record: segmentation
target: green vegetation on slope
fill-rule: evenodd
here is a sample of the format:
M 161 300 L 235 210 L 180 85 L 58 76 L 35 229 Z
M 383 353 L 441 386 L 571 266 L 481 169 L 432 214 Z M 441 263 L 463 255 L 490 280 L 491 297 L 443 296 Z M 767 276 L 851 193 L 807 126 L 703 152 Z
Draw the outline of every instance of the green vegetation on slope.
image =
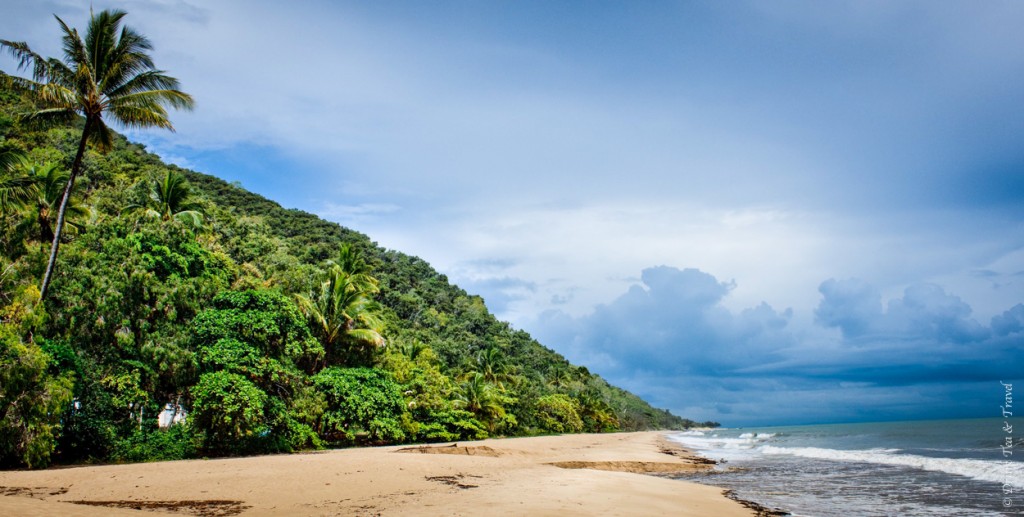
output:
M 4 160 L 0 186 L 0 465 L 39 467 L 51 462 L 134 461 L 295 450 L 344 445 L 476 439 L 491 436 L 687 427 L 694 424 L 650 405 L 581 368 L 490 314 L 481 298 L 465 293 L 419 258 L 380 248 L 363 235 L 304 212 L 292 210 L 213 177 L 165 164 L 141 146 L 112 133 L 108 153 L 86 148 L 69 205 L 69 221 L 48 297 L 42 302 L 39 289 L 50 250 L 52 201 L 40 171 L 67 173 L 74 163 L 84 120 L 46 127 L 26 126 L 18 115 L 36 109 L 27 92 L 0 88 L 0 156 L 24 155 L 22 160 Z M 184 423 L 160 430 L 157 418 L 167 405 L 188 411 Z

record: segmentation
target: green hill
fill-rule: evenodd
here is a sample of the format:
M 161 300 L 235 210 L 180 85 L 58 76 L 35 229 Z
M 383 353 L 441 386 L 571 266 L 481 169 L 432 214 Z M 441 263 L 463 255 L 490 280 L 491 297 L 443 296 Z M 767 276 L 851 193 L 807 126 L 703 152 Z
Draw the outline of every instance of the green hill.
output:
M 32 108 L 25 95 L 0 89 L 0 153 L 26 157 L 0 173 L 0 390 L 0 465 L 41 467 L 51 462 L 130 461 L 269 452 L 359 444 L 462 440 L 502 435 L 679 428 L 693 424 L 611 385 L 491 315 L 481 298 L 467 294 L 421 259 L 381 248 L 364 235 L 301 211 L 290 209 L 214 177 L 164 163 L 141 146 L 118 137 L 111 153 L 88 152 L 73 195 L 69 224 L 49 297 L 40 305 L 38 286 L 46 263 L 57 200 L 80 134 L 79 127 L 27 128 L 17 115 Z M 184 412 L 184 423 L 161 429 L 157 421 L 167 406 Z

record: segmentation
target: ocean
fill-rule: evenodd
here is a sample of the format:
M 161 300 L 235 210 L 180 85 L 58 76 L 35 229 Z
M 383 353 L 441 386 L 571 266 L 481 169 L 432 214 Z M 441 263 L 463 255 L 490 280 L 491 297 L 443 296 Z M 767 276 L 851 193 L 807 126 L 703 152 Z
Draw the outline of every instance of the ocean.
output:
M 681 478 L 731 489 L 740 498 L 805 517 L 852 516 L 985 516 L 1024 515 L 1024 418 L 929 421 L 841 424 L 690 431 L 672 434 L 668 437 L 709 459 L 723 460 L 712 474 L 679 476 Z

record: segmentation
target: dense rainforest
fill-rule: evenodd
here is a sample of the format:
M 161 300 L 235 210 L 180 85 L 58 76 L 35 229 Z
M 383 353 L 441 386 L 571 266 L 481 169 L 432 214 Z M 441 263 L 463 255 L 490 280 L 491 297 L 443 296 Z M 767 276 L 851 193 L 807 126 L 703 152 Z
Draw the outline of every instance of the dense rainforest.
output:
M 37 109 L 28 93 L 6 85 L 0 97 L 0 215 L 0 467 L 39 467 L 55 463 L 138 461 L 290 451 L 351 445 L 463 440 L 503 436 L 688 427 L 693 424 L 613 386 L 492 316 L 480 297 L 467 294 L 420 259 L 379 247 L 364 235 L 298 210 L 290 209 L 214 177 L 163 163 L 157 156 L 116 134 L 109 152 L 87 149 L 71 198 L 52 285 L 44 300 L 39 289 L 55 230 L 55 209 L 67 180 L 85 120 L 43 127 L 28 124 L 20 115 Z

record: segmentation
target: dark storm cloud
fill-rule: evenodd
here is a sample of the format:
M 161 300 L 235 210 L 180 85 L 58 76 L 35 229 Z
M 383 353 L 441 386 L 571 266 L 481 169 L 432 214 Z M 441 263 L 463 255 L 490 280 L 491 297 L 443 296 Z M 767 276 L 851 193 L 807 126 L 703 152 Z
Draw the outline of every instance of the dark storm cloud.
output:
M 643 270 L 640 283 L 612 302 L 578 319 L 551 310 L 540 319 L 540 339 L 595 371 L 689 417 L 747 423 L 856 420 L 884 414 L 890 417 L 941 416 L 955 406 L 957 415 L 979 415 L 984 383 L 1019 376 L 1024 363 L 1024 305 L 1017 305 L 992 319 L 988 327 L 971 318 L 972 308 L 960 298 L 933 284 L 913 284 L 885 304 L 879 291 L 863 280 L 827 280 L 818 287 L 822 298 L 814 314 L 819 329 L 816 333 L 792 328 L 792 310 L 779 311 L 765 303 L 735 312 L 721 304 L 735 285 L 698 270 L 660 266 Z M 814 407 L 815 393 L 836 402 L 816 411 L 814 419 L 792 409 Z

